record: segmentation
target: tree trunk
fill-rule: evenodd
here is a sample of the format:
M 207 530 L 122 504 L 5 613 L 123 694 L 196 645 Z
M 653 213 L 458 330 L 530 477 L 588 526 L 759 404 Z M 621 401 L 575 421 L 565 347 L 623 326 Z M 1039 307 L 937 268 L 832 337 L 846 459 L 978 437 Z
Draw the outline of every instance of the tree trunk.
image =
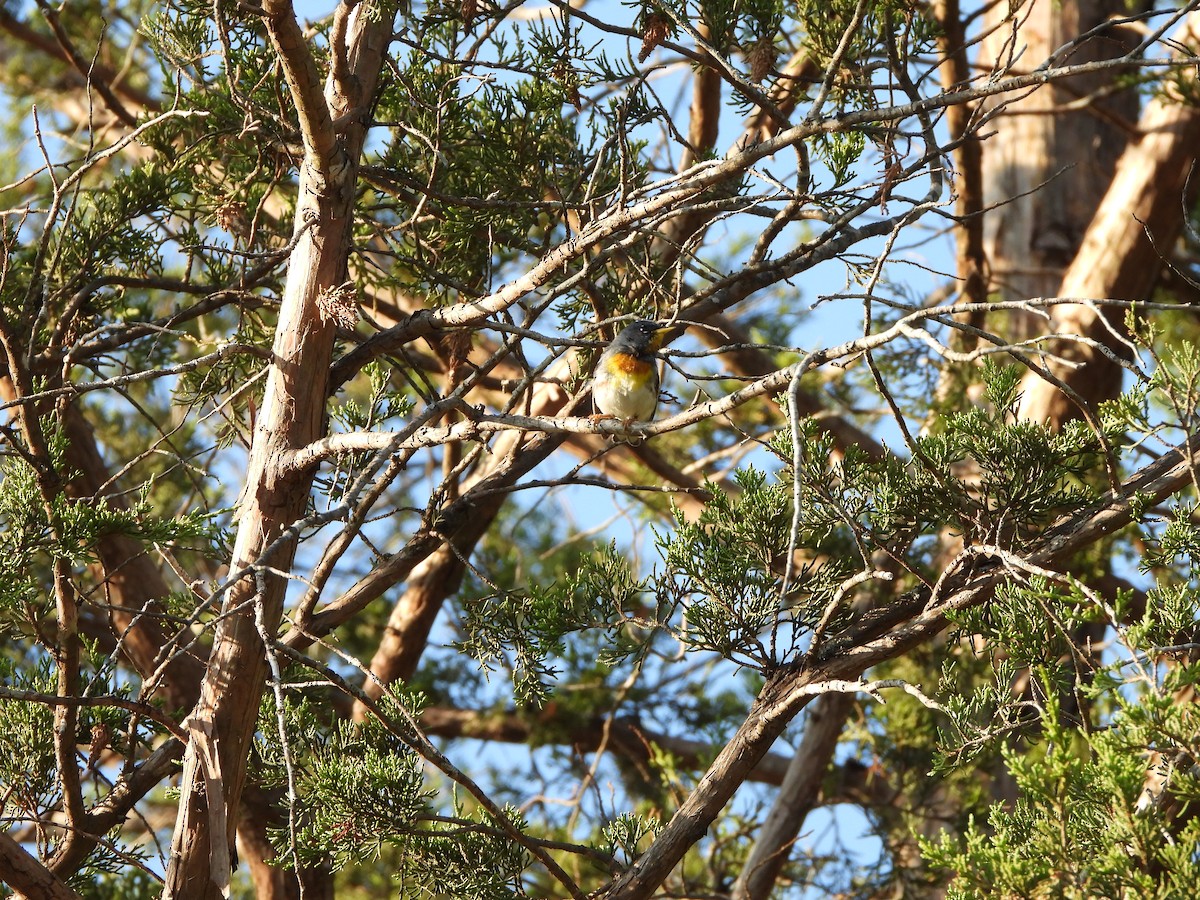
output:
M 1081 108 L 1063 108 L 1110 86 L 1116 76 L 1111 71 L 1078 76 L 1040 87 L 1016 99 L 1006 97 L 984 106 L 991 118 L 984 131 L 995 131 L 983 145 L 984 201 L 984 239 L 993 286 L 1005 301 L 1054 296 L 1115 170 L 1116 162 L 1128 139 L 1137 115 L 1137 95 L 1131 89 L 1095 98 Z M 982 44 L 980 62 L 1000 74 L 1024 73 L 1059 49 L 1113 16 L 1128 14 L 1123 0 L 1034 0 L 1021 5 L 993 4 L 987 15 L 988 36 Z M 1121 56 L 1136 46 L 1136 36 L 1129 29 L 1113 29 L 1083 42 L 1061 61 L 1075 63 Z M 1007 336 L 1017 341 L 1043 332 L 1044 320 L 1035 316 L 1016 315 Z
M 275 336 L 274 355 L 253 440 L 231 570 L 233 576 L 244 572 L 227 593 L 200 699 L 188 722 L 192 738 L 185 756 L 180 803 L 164 897 L 197 900 L 223 896 L 228 884 L 237 811 L 245 780 L 247 760 L 267 671 L 259 625 L 273 637 L 280 623 L 287 581 L 279 573 L 290 569 L 296 548 L 295 535 L 287 530 L 304 514 L 314 472 L 282 475 L 289 453 L 323 436 L 326 425 L 324 405 L 335 330 L 317 302 L 346 281 L 352 232 L 355 177 L 381 62 L 391 37 L 392 20 L 384 16 L 373 22 L 367 5 L 339 6 L 331 33 L 333 68 L 322 96 L 316 65 L 289 1 L 265 2 L 264 22 L 280 58 L 299 116 L 306 154 L 300 173 L 295 238 Z M 339 119 L 348 123 L 339 135 L 332 122 Z
M 1191 102 L 1183 102 L 1179 90 L 1169 90 L 1152 98 L 1138 123 L 1137 138 L 1125 150 L 1069 268 L 1049 296 L 1098 299 L 1147 300 L 1184 226 L 1185 211 L 1194 205 L 1200 185 L 1192 170 L 1200 140 L 1200 113 Z M 1121 365 L 1094 347 L 1069 338 L 1055 341 L 1049 349 L 1077 365 L 1048 364 L 1051 372 L 1088 406 L 1115 397 L 1121 387 Z M 1054 307 L 1051 316 L 1053 334 L 1083 336 L 1108 347 L 1119 357 L 1128 353 L 1118 337 L 1122 330 L 1123 311 L 1078 304 Z M 1080 415 L 1076 401 L 1032 371 L 1024 379 L 1021 416 L 1057 426 Z M 1200 34 L 1200 14 L 1189 15 L 1179 40 L 1194 48 Z

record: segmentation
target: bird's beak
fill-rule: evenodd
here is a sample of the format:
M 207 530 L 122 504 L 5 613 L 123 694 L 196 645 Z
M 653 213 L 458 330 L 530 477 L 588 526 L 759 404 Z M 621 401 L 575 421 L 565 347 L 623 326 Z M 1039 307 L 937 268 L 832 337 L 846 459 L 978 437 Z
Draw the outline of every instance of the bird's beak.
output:
M 651 339 L 651 348 L 655 351 L 660 350 L 666 342 L 668 335 L 675 330 L 679 326 L 673 325 L 659 326 L 655 331 Z

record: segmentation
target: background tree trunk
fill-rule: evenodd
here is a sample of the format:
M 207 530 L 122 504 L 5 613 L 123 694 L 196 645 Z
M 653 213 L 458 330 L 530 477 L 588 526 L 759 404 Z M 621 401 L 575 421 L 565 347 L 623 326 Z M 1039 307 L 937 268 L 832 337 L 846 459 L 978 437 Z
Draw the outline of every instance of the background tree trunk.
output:
M 1076 255 L 1091 219 L 1112 178 L 1116 162 L 1136 126 L 1138 100 L 1135 90 L 1110 91 L 1116 77 L 1112 71 L 1076 76 L 1018 96 L 985 101 L 986 131 L 993 132 L 983 144 L 984 206 L 984 237 L 993 288 L 1007 302 L 1056 295 L 1064 272 Z M 1032 0 L 1018 5 L 990 4 L 985 19 L 987 35 L 980 48 L 980 66 L 991 67 L 996 75 L 1029 71 L 1062 47 L 1071 48 L 1062 60 L 1079 62 L 1120 57 L 1138 45 L 1135 31 L 1114 26 L 1081 41 L 1079 36 L 1130 10 L 1121 0 Z M 1008 337 L 1021 341 L 1042 332 L 1043 321 L 1024 313 L 1014 317 Z

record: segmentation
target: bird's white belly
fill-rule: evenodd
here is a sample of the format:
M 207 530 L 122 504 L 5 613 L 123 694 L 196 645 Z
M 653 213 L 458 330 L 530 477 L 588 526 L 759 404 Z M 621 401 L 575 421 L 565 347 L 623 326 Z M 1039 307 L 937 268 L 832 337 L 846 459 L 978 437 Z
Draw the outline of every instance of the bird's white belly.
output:
M 645 386 L 634 386 L 615 379 L 607 379 L 594 389 L 594 399 L 597 409 L 602 413 L 625 419 L 648 420 L 653 416 L 657 402 L 656 392 L 646 390 Z

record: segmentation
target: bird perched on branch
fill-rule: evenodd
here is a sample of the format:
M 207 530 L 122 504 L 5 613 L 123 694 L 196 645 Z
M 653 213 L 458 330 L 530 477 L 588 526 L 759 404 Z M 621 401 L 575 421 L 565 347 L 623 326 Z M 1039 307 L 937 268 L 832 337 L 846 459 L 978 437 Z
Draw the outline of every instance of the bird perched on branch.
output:
M 655 353 L 660 349 L 673 326 L 659 324 L 653 321 L 639 320 L 622 330 L 604 351 L 597 363 L 592 391 L 595 407 L 602 416 L 622 419 L 627 426 L 635 421 L 648 421 L 653 418 L 658 404 L 660 379 L 659 368 Z

